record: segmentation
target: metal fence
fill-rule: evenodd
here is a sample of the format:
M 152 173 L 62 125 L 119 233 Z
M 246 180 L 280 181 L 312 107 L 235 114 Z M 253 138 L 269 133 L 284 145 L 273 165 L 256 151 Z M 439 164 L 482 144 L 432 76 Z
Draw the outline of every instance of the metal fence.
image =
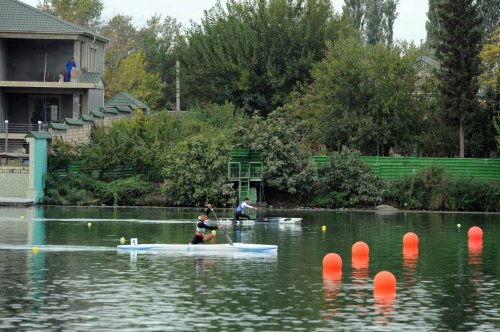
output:
M 0 124 L 0 152 L 5 157 L 6 154 L 12 155 L 14 159 L 16 155 L 29 154 L 29 148 L 27 143 L 24 139 L 25 134 L 30 133 L 28 132 L 47 130 L 48 128 L 48 123 L 39 122 L 36 124 L 11 123 L 7 120 Z
M 363 156 L 363 161 L 368 164 L 375 174 L 383 178 L 390 180 L 398 180 L 415 173 L 420 169 L 434 165 L 444 167 L 451 176 L 458 178 L 470 179 L 478 181 L 491 182 L 500 182 L 500 159 L 459 158 L 436 158 L 414 157 L 377 157 Z M 314 156 L 313 159 L 318 164 L 324 164 L 328 162 L 328 156 Z

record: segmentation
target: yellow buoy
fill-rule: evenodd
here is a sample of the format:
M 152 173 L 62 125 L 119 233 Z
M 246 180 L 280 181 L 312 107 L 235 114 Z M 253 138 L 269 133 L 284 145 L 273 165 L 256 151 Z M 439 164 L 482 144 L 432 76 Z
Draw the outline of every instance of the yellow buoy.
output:
M 216 235 L 216 230 L 212 230 L 212 234 L 215 235 Z
M 461 228 L 461 224 L 457 224 L 457 228 Z
M 89 222 L 87 225 L 88 228 L 90 229 L 92 226 L 93 225 Z
M 326 231 L 326 227 L 324 224 L 322 227 L 322 231 Z
M 24 219 L 24 215 L 19 216 L 22 218 L 20 219 Z
M 32 253 L 36 253 L 34 254 L 38 253 L 39 250 L 38 247 L 34 246 L 36 247 L 33 247 L 32 251 L 34 252 Z
M 126 239 L 123 237 L 120 238 L 120 243 L 123 244 L 125 243 Z

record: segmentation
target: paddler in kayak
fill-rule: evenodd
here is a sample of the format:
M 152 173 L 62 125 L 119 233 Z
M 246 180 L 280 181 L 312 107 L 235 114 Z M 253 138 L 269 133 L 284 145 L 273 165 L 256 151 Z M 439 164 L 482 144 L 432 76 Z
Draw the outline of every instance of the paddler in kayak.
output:
M 245 198 L 238 206 L 236 210 L 235 217 L 237 223 L 239 221 L 241 217 L 248 219 L 246 220 L 250 220 L 252 219 L 249 215 L 245 214 L 244 213 L 244 209 L 247 208 L 251 210 L 257 210 L 257 208 L 252 206 L 248 204 L 249 200 L 249 198 Z
M 194 236 L 190 244 L 196 244 L 210 241 L 211 244 L 214 244 L 216 240 L 216 235 L 211 233 L 205 233 L 205 230 L 210 230 L 210 231 L 219 229 L 223 229 L 223 225 L 215 226 L 210 226 L 205 224 L 205 222 L 208 218 L 209 213 L 212 209 L 212 205 L 208 203 L 207 208 L 204 214 L 199 217 L 196 227 L 196 231 Z

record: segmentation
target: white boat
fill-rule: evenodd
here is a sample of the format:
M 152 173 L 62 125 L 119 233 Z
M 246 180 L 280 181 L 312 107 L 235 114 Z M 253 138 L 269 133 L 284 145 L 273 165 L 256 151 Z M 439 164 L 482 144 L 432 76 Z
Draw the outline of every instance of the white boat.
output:
M 190 244 L 140 244 L 118 245 L 116 250 L 123 251 L 167 251 L 190 252 L 229 252 L 233 251 L 242 252 L 275 252 L 279 249 L 277 245 L 256 244 L 238 243 L 233 243 L 233 245 L 227 244 L 198 244 L 194 245 Z
M 268 223 L 291 224 L 296 224 L 301 222 L 303 218 L 298 218 L 276 217 L 264 217 L 262 218 L 257 218 L 248 220 L 246 219 L 240 219 L 239 222 L 243 224 L 246 225 L 253 225 L 257 223 Z M 218 221 L 222 224 L 233 224 L 238 222 L 235 218 L 223 218 Z

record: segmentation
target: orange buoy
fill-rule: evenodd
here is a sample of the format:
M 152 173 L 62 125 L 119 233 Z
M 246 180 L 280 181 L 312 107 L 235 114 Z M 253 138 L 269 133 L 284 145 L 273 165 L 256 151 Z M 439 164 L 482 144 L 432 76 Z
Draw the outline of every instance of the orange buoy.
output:
M 408 247 L 410 248 L 414 247 L 418 247 L 419 240 L 418 236 L 415 233 L 411 232 L 407 232 L 403 237 L 403 243 L 404 247 Z
M 390 272 L 386 271 L 382 271 L 378 273 L 377 273 L 374 279 L 374 292 L 376 293 L 383 294 L 387 293 L 388 294 L 397 292 L 396 291 L 396 279 L 394 275 Z
M 364 258 L 368 258 L 369 254 L 369 247 L 365 242 L 359 241 L 358 240 L 352 247 L 352 255 L 353 257 Z
M 323 264 L 323 269 L 330 271 L 334 271 L 341 272 L 342 268 L 342 260 L 340 256 L 338 254 L 334 253 L 330 253 L 324 256 L 322 264 Z
M 476 226 L 474 226 L 470 228 L 468 232 L 468 236 L 469 240 L 475 241 L 482 240 L 483 236 L 483 232 L 481 228 Z

